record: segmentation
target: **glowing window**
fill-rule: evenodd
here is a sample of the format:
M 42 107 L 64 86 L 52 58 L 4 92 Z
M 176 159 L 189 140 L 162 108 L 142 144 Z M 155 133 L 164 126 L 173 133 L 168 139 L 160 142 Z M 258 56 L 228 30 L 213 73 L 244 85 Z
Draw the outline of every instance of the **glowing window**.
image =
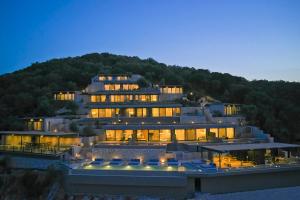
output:
M 115 130 L 106 130 L 106 140 L 111 141 L 115 141 L 116 139 Z
M 173 108 L 166 108 L 166 116 L 169 117 L 173 116 Z
M 196 140 L 196 138 L 195 129 L 187 129 L 185 132 L 186 136 L 186 140 Z
M 115 133 L 116 140 L 115 138 L 116 141 L 121 141 L 123 138 L 123 131 L 121 130 L 116 130 Z
M 224 128 L 219 128 L 219 136 L 217 137 L 221 138 L 225 138 L 226 136 L 226 129 Z
M 159 116 L 162 117 L 166 116 L 166 108 L 159 108 Z
M 149 134 L 148 132 L 149 136 L 148 134 L 149 140 L 150 141 L 159 141 L 159 137 L 160 133 L 159 135 L 159 130 L 149 130 Z
M 127 141 L 132 138 L 133 130 L 124 130 L 124 140 Z
M 135 109 L 133 108 L 127 108 L 126 111 L 126 116 L 130 117 L 134 117 L 135 115 Z
M 196 138 L 197 140 L 201 140 L 206 139 L 206 129 L 196 129 Z
M 145 108 L 137 108 L 137 117 L 146 117 L 147 115 L 147 109 Z
M 176 139 L 179 141 L 184 141 L 185 139 L 185 130 L 183 129 L 175 129 Z
M 179 107 L 177 108 L 173 108 L 173 114 L 177 115 L 175 116 L 180 116 L 181 110 Z
M 226 130 L 227 138 L 232 139 L 234 138 L 234 128 L 226 128 Z
M 152 117 L 159 117 L 159 108 L 152 108 Z
M 92 118 L 98 118 L 98 109 L 91 109 L 91 112 L 90 113 Z
M 151 102 L 155 102 L 158 101 L 158 95 L 151 95 Z
M 163 142 L 170 141 L 171 139 L 171 130 L 167 129 L 164 129 L 160 130 L 160 141 Z
M 210 132 L 215 134 L 215 137 L 218 137 L 218 129 L 216 128 L 210 128 Z
M 147 141 L 148 139 L 148 130 L 137 130 L 137 140 L 140 141 Z

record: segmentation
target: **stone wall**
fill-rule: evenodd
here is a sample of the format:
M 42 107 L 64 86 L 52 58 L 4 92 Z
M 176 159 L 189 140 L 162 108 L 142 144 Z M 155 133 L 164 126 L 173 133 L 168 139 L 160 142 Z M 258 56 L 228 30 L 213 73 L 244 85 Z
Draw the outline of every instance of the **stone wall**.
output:
M 171 153 L 166 153 L 166 151 L 165 147 L 163 148 L 147 148 L 137 147 L 139 148 L 132 147 L 128 147 L 120 148 L 122 147 L 117 148 L 103 147 L 105 148 L 94 147 L 92 151 L 94 159 L 95 158 L 102 158 L 106 160 L 110 160 L 114 158 L 120 158 L 124 160 L 129 160 L 134 158 L 138 158 L 142 160 L 142 161 L 146 161 L 150 159 L 164 159 L 171 158 L 175 157 L 175 154 Z

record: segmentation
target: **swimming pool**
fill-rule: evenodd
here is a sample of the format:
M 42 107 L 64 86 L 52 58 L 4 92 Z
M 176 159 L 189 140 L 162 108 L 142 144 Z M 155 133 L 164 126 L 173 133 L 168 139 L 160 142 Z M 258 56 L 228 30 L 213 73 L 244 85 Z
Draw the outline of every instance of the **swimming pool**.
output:
M 124 170 L 149 171 L 184 171 L 188 170 L 187 167 L 181 166 L 151 166 L 147 165 L 133 166 L 127 165 L 115 166 L 107 164 L 102 166 L 90 165 L 91 164 L 84 166 L 83 169 L 90 170 Z

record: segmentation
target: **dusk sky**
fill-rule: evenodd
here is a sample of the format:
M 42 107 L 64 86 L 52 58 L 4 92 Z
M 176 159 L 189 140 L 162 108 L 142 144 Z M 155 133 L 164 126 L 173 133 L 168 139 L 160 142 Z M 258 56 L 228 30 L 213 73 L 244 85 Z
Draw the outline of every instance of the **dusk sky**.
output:
M 147 58 L 151 57 L 160 62 L 192 67 L 209 69 L 210 71 L 225 72 L 245 77 L 250 80 L 257 79 L 300 81 L 300 0 L 293 0 L 241 0 L 237 1 L 225 0 L 124 0 L 76 0 L 72 1 L 68 0 L 0 0 L 0 74 L 6 73 L 29 66 L 33 62 L 41 62 L 49 59 L 81 55 L 94 52 L 103 52 Z

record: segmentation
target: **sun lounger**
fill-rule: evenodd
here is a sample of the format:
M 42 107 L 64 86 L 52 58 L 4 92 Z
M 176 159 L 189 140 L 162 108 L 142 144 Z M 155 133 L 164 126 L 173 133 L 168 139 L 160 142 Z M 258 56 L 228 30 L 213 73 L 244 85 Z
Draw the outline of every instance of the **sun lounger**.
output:
M 141 163 L 140 159 L 131 159 L 128 163 L 128 165 L 133 166 L 137 166 L 141 165 Z
M 104 163 L 104 159 L 98 158 L 97 158 L 89 164 L 92 164 L 90 165 L 98 166 L 102 166 Z
M 179 164 L 178 160 L 177 160 L 173 158 L 167 160 L 167 165 L 170 166 L 178 166 Z
M 160 164 L 159 160 L 157 159 L 150 159 L 147 163 L 147 165 L 154 166 L 159 166 Z
M 123 160 L 121 159 L 112 159 L 109 163 L 109 165 L 119 166 L 123 164 Z

